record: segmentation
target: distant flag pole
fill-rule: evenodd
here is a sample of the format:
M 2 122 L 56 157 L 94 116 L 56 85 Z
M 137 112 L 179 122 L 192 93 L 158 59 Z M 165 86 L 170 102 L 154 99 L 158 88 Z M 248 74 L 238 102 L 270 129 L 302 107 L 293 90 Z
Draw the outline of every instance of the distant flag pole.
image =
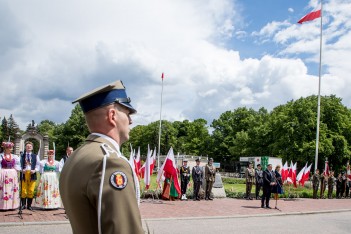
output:
M 319 138 L 320 118 L 320 107 L 321 99 L 320 95 L 321 87 L 321 83 L 322 63 L 322 30 L 323 26 L 322 23 L 322 19 L 323 13 L 322 15 L 323 9 L 322 0 L 321 1 L 321 6 L 320 10 L 318 10 L 311 12 L 303 17 L 297 23 L 301 24 L 304 22 L 310 21 L 315 19 L 320 18 L 320 42 L 319 71 L 318 95 L 317 114 L 316 141 L 315 162 L 314 168 L 317 169 L 318 165 L 318 158 L 319 142 Z
M 164 73 L 162 73 L 161 77 L 162 81 L 161 96 L 160 113 L 159 130 L 158 148 L 158 160 L 157 167 L 158 171 L 160 167 L 160 147 L 161 137 L 162 117 L 162 107 L 163 101 L 162 103 L 163 97 L 163 87 Z

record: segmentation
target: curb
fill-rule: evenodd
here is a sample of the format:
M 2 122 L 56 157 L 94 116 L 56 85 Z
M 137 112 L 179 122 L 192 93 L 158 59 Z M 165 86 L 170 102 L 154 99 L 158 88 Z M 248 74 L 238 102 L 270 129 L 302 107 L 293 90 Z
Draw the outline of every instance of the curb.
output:
M 263 214 L 245 215 L 223 216 L 209 216 L 191 217 L 187 217 L 165 218 L 150 218 L 142 219 L 142 222 L 146 223 L 151 221 L 163 221 L 186 220 L 196 220 L 219 219 L 234 219 L 241 218 L 264 217 L 285 216 L 300 215 L 323 214 L 330 213 L 334 213 L 351 212 L 351 209 L 340 209 L 339 210 L 335 210 L 313 211 L 300 212 L 280 213 Z M 59 225 L 70 224 L 70 222 L 68 221 L 53 221 L 51 222 L 12 222 L 0 223 L 0 227 L 13 226 L 19 226 L 40 225 Z
M 186 217 L 166 218 L 150 218 L 142 219 L 142 221 L 158 221 L 177 220 L 190 220 L 188 219 L 194 220 L 215 219 L 231 219 L 242 218 L 263 217 L 267 217 L 280 216 L 285 215 L 283 216 L 296 215 L 308 215 L 315 214 L 334 213 L 351 212 L 351 209 L 341 209 L 337 210 L 332 210 L 314 211 L 298 212 L 280 213 L 262 214 L 244 215 L 224 216 L 208 216 L 190 217 Z

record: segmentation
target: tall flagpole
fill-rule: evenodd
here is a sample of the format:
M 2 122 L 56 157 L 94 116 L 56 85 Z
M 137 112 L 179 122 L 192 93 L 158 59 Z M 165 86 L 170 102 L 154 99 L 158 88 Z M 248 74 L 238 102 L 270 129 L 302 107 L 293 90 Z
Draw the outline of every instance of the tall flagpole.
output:
M 317 122 L 316 139 L 316 143 L 315 162 L 315 170 L 317 169 L 318 165 L 318 158 L 319 140 L 319 136 L 320 118 L 320 105 L 321 99 L 320 94 L 321 86 L 321 82 L 322 62 L 321 64 L 322 56 L 322 25 L 323 13 L 322 0 L 321 1 L 321 8 L 320 27 L 320 48 L 319 67 L 319 77 L 318 92 L 318 96 L 317 115 Z
M 157 167 L 158 169 L 156 170 L 159 170 L 160 166 L 160 147 L 161 137 L 162 117 L 162 105 L 163 101 L 162 103 L 163 95 L 163 85 L 164 73 L 162 73 L 161 78 L 162 78 L 162 82 L 161 97 L 160 114 L 159 127 L 159 131 L 158 148 L 158 162 Z

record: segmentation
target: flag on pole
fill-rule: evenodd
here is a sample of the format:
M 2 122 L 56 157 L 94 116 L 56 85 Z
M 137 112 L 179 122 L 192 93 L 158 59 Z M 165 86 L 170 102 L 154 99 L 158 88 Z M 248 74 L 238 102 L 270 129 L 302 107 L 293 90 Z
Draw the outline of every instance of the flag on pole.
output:
M 161 179 L 162 178 L 164 173 L 170 174 L 172 177 L 175 189 L 177 190 L 178 194 L 181 194 L 181 190 L 179 184 L 178 176 L 177 167 L 175 163 L 174 153 L 173 152 L 173 148 L 171 147 L 164 162 L 159 171 L 157 177 L 157 183 L 160 183 Z
M 304 173 L 300 182 L 301 186 L 304 186 L 304 184 L 309 178 L 311 168 L 312 164 L 309 165 L 311 166 L 309 166 L 305 169 Z
M 150 175 L 152 175 L 154 167 L 155 167 L 156 161 L 156 146 L 153 152 L 153 154 L 151 158 L 150 165 Z
M 329 168 L 328 161 L 325 161 L 325 165 L 323 173 L 324 176 L 329 176 L 330 172 Z
M 317 18 L 321 17 L 321 11 L 319 8 L 319 10 L 311 12 L 306 15 L 299 20 L 298 23 L 301 24 L 304 22 L 311 21 Z
M 297 187 L 296 180 L 296 169 L 297 163 L 293 164 L 293 162 L 291 162 L 290 167 L 290 168 L 287 180 L 288 182 L 294 184 L 294 187 Z
M 351 174 L 350 165 L 348 161 L 347 163 L 346 172 L 349 179 L 351 180 Z
M 161 78 L 163 81 L 164 77 L 164 73 L 162 73 Z
M 289 170 L 288 166 L 287 161 L 286 161 L 282 168 L 281 174 L 282 176 L 282 180 L 283 182 L 287 180 L 287 178 Z
M 141 165 L 140 156 L 140 147 L 139 145 L 137 155 L 135 157 L 135 163 L 134 161 L 135 167 L 135 171 L 139 179 L 140 179 L 140 173 L 139 173 Z
M 301 169 L 296 178 L 296 179 L 299 184 L 300 186 L 301 184 L 301 182 L 303 178 L 303 176 L 308 165 L 307 166 L 307 162 L 306 165 Z

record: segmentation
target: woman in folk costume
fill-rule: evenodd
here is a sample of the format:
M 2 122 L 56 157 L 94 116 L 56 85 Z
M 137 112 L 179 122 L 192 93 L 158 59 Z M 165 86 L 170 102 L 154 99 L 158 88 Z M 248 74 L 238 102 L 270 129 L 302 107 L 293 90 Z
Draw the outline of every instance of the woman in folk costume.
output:
M 48 158 L 41 161 L 40 164 L 40 168 L 41 178 L 37 189 L 37 193 L 35 203 L 36 206 L 43 209 L 56 209 L 61 207 L 61 199 L 59 191 L 59 186 L 58 173 L 60 170 L 59 162 L 55 160 L 55 150 L 48 150 Z
M 15 209 L 19 207 L 19 186 L 18 175 L 17 171 L 21 170 L 20 163 L 20 159 L 18 156 L 11 153 L 13 149 L 14 144 L 11 142 L 2 142 L 2 147 L 4 148 L 4 152 L 0 154 L 0 161 L 1 159 L 0 168 L 0 210 L 4 210 Z

